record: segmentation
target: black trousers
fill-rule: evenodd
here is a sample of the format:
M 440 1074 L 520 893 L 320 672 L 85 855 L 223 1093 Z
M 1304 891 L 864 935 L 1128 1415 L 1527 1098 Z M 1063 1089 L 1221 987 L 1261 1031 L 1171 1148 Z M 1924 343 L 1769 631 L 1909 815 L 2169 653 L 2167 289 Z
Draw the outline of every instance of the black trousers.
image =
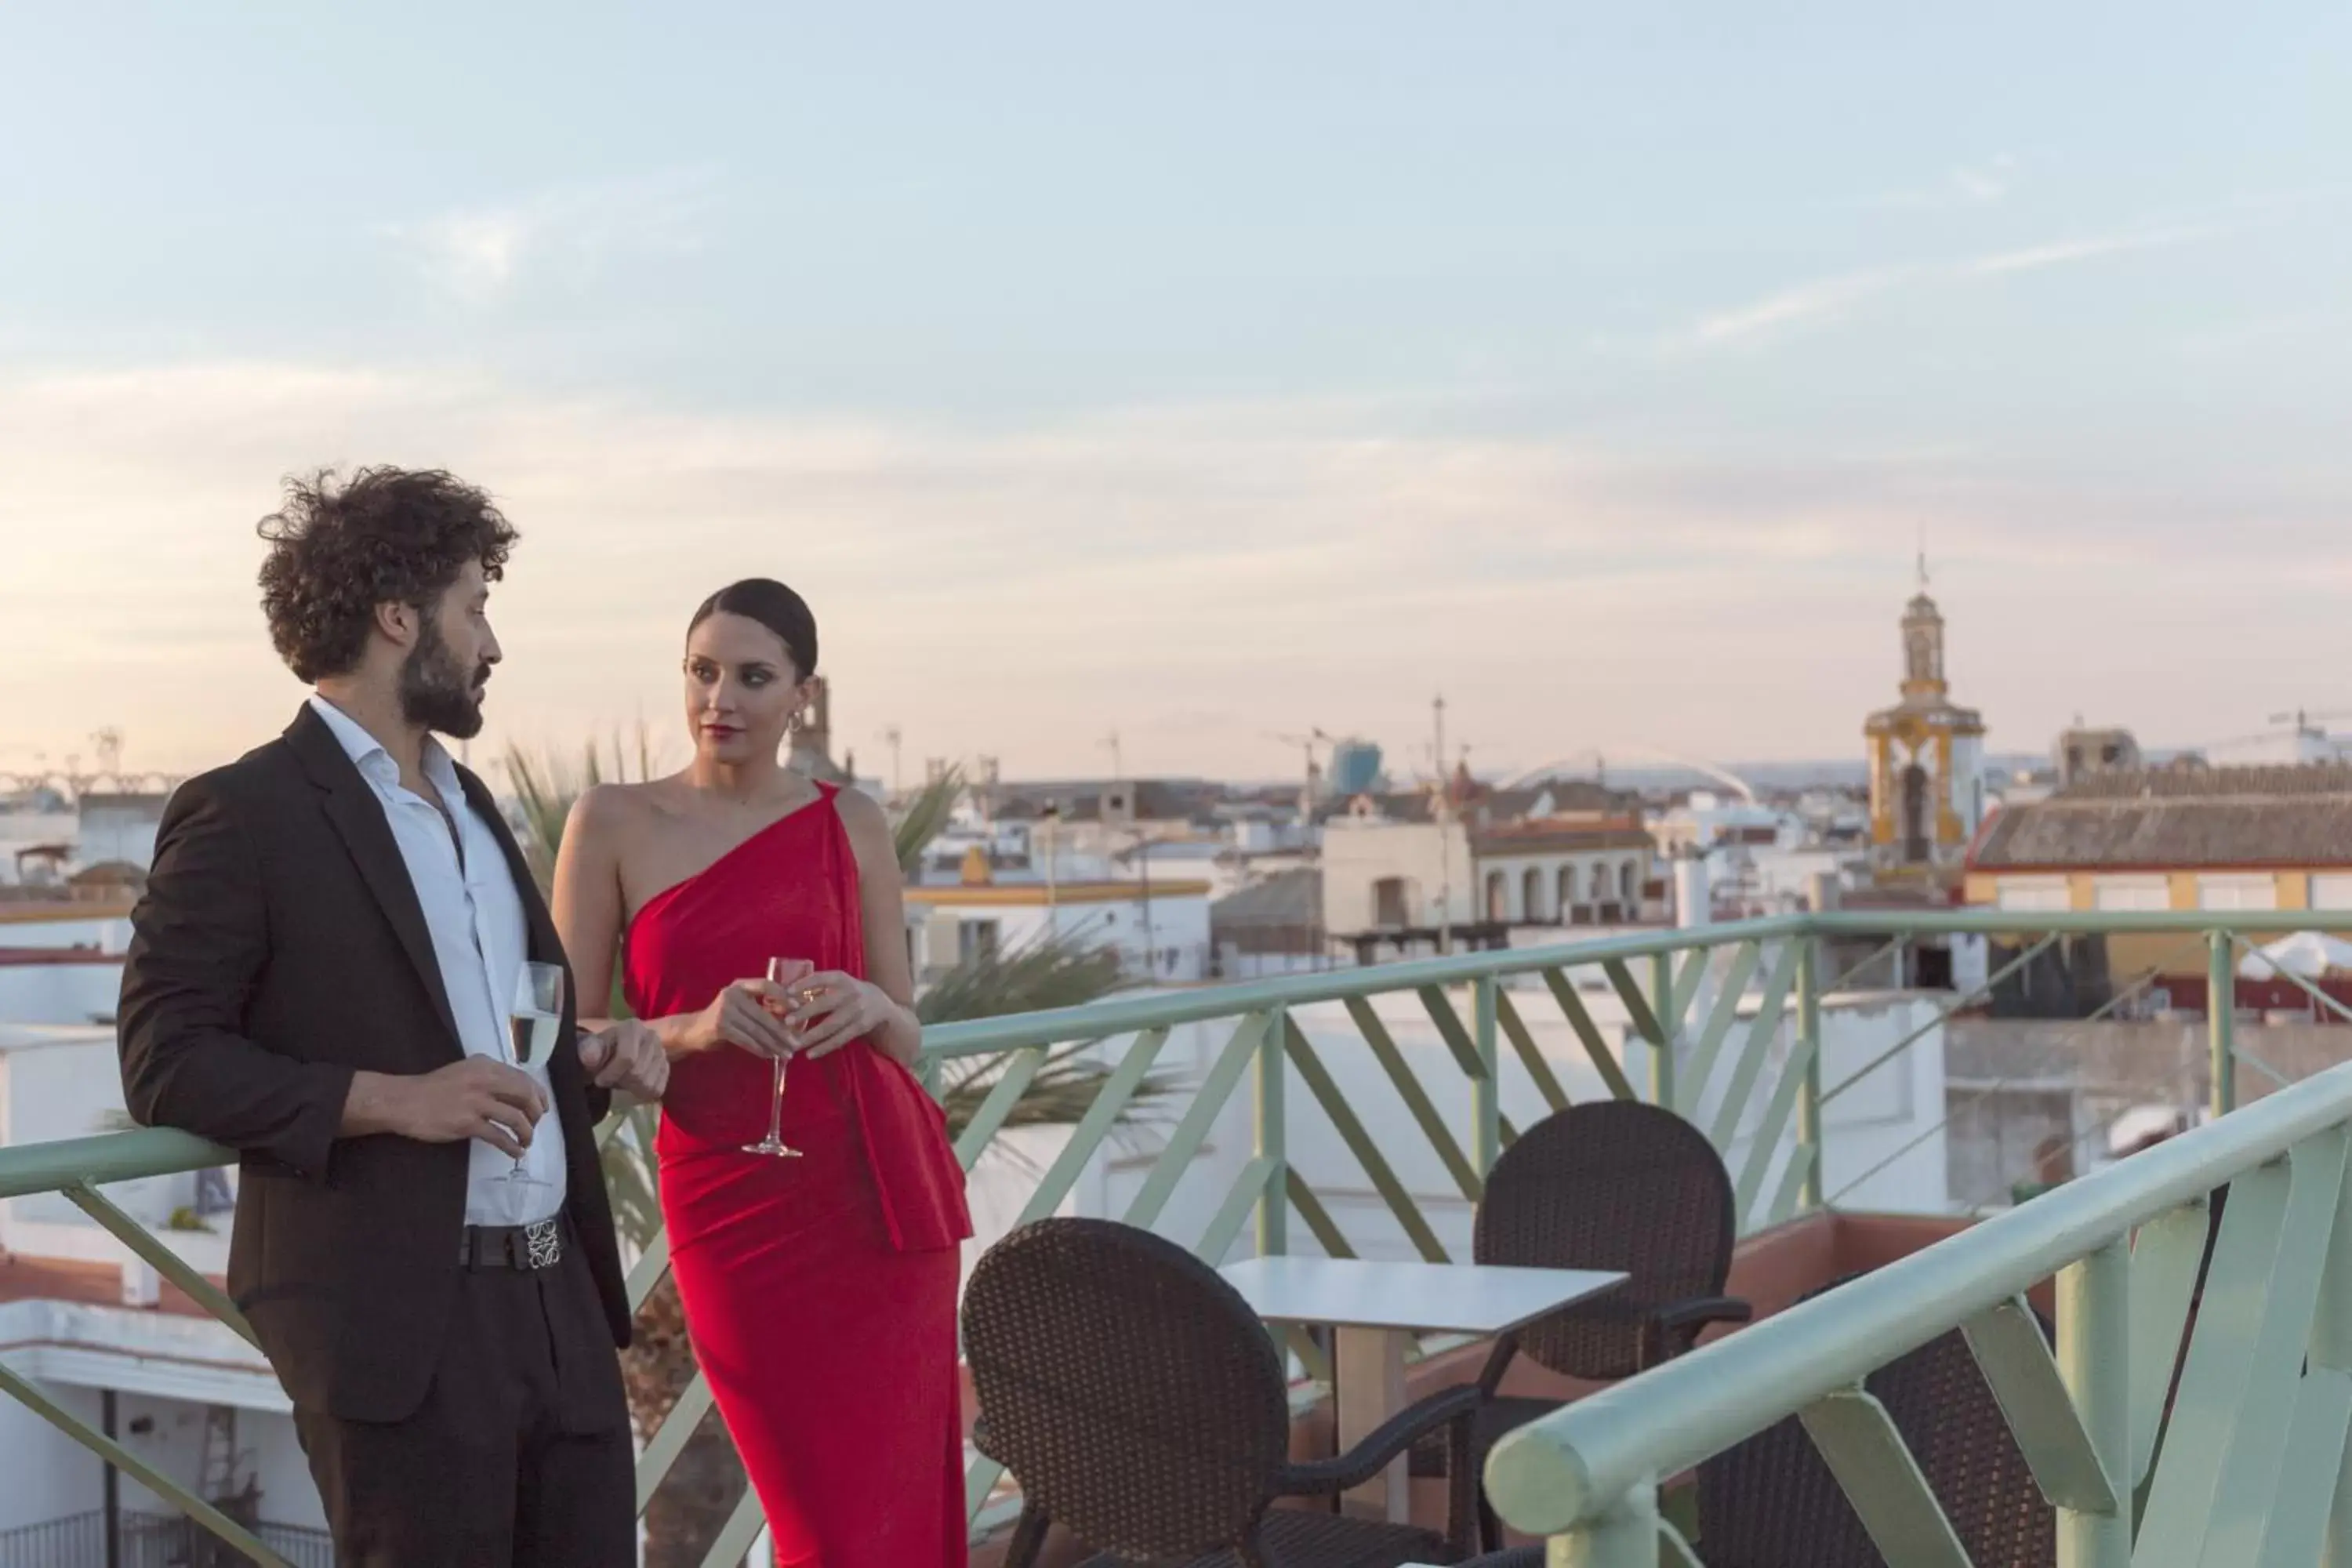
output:
M 465 1270 L 439 1363 L 421 1408 L 404 1421 L 383 1424 L 348 1421 L 298 1407 L 294 1419 L 331 1525 L 340 1568 L 634 1568 L 636 1558 L 633 1440 L 615 1352 L 585 1266 L 573 1249 L 555 1268 L 539 1271 L 486 1268 Z

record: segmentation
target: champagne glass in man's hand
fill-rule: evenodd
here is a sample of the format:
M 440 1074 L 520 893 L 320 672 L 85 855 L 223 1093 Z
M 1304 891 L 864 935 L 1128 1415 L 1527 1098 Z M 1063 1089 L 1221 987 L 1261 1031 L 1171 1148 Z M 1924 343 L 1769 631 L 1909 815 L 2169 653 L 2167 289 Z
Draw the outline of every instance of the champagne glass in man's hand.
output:
M 743 1152 L 777 1158 L 796 1158 L 803 1152 L 784 1143 L 781 1137 L 781 1114 L 786 1078 L 786 1056 L 779 1055 L 772 1058 L 771 1115 L 766 1137 L 760 1142 L 743 1146 Z M 780 1018 L 792 1003 L 800 999 L 791 989 L 815 973 L 815 964 L 804 959 L 771 958 L 766 977 L 772 985 L 785 989 L 785 1001 L 768 1000 L 764 1005 Z
M 523 1068 L 535 1059 L 543 1061 L 554 1045 L 565 1006 L 566 973 L 561 965 L 527 962 L 519 975 L 509 1017 L 509 1043 L 512 1065 Z M 527 1173 L 525 1159 L 518 1157 L 505 1181 L 543 1185 Z

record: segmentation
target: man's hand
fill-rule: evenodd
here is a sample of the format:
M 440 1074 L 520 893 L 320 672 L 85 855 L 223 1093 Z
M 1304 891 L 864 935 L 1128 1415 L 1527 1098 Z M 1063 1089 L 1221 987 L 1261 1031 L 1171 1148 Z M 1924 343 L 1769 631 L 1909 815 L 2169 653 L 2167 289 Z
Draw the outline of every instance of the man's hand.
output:
M 471 1057 L 425 1075 L 354 1074 L 340 1131 L 345 1137 L 387 1132 L 427 1142 L 451 1142 L 476 1138 L 519 1160 L 531 1141 L 532 1128 L 550 1108 L 544 1093 L 529 1073 L 485 1057 Z
M 652 1027 L 638 1020 L 620 1020 L 597 1032 L 583 1034 L 579 1040 L 580 1061 L 597 1086 L 622 1091 L 642 1101 L 659 1100 L 666 1089 L 670 1065 L 659 1037 Z

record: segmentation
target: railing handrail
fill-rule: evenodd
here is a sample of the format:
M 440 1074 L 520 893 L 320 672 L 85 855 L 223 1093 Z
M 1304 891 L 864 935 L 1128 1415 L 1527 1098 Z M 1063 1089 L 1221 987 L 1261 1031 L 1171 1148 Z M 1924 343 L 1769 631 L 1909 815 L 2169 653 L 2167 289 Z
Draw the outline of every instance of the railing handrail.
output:
M 180 1131 L 163 1128 L 148 1128 L 0 1148 L 0 1199 L 60 1191 L 76 1184 L 98 1184 L 197 1171 L 236 1162 L 236 1152 Z
M 1592 1394 L 1515 1433 L 1494 1450 L 1486 1474 L 1497 1508 L 1516 1528 L 1553 1535 L 1594 1521 L 1628 1490 L 1689 1468 L 2008 1300 L 2167 1212 L 2198 1201 L 2248 1171 L 2282 1157 L 2298 1142 L 2352 1120 L 2352 1062 L 2320 1073 L 2175 1139 L 2064 1185 L 1685 1356 Z
M 929 1026 L 924 1033 L 925 1055 L 945 1059 L 1130 1032 L 1409 990 L 1431 984 L 1451 984 L 1758 942 L 1793 939 L 1807 934 L 1811 916 L 1794 914 L 1684 928 L 1672 927 L 1570 942 L 1415 959 L 1128 997 L 1082 1005 Z
M 2333 912 L 2352 931 L 2352 911 L 2048 911 L 1901 910 L 1801 913 L 1648 931 L 1544 946 L 1440 956 L 1119 998 L 1082 1005 L 929 1026 L 924 1033 L 924 1056 L 946 1060 L 1372 995 L 1759 942 L 1833 936 L 2187 933 L 2213 931 L 2287 934 L 2322 927 Z M 172 1130 L 150 1129 L 0 1148 L 0 1199 L 57 1190 L 74 1182 L 103 1183 L 184 1173 L 234 1162 L 235 1152 Z

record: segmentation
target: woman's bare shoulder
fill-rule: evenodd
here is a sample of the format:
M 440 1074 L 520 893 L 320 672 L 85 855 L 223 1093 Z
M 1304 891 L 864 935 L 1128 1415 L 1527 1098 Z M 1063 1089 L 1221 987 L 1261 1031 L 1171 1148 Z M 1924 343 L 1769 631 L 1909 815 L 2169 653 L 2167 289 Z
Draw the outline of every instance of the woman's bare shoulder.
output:
M 581 793 L 571 811 L 567 833 L 580 833 L 617 847 L 658 831 L 664 822 L 677 816 L 675 805 L 667 801 L 669 780 L 656 780 L 638 783 L 600 783 Z

